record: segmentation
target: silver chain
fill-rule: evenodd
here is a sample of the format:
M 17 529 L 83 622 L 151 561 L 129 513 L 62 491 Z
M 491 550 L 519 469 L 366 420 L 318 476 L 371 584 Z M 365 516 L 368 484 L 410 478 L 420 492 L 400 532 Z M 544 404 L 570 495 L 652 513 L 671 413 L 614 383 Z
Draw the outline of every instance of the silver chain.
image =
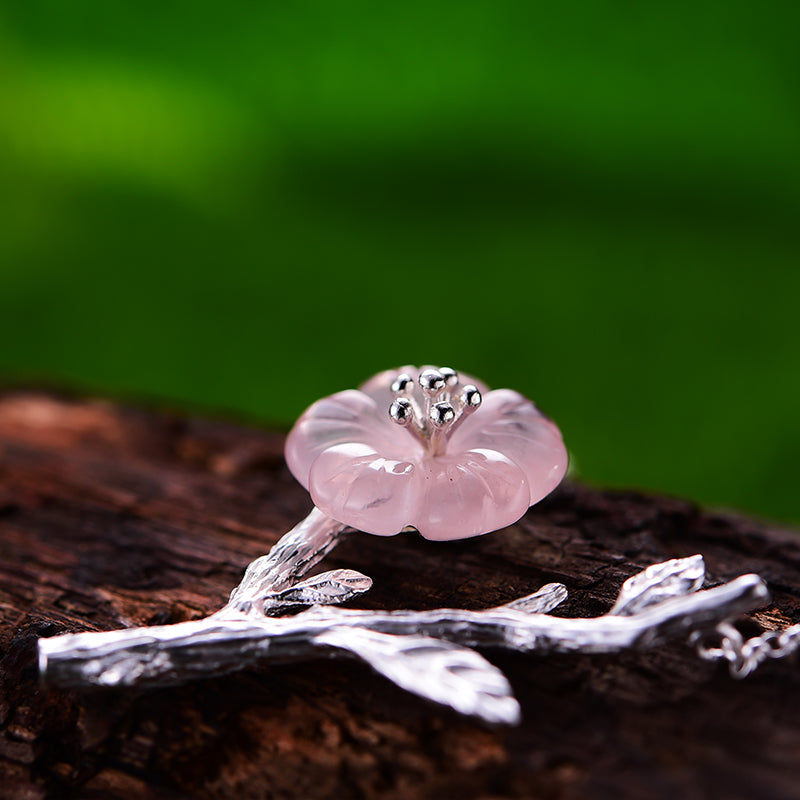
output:
M 719 645 L 713 646 L 707 643 L 707 636 L 699 632 L 692 634 L 691 641 L 701 658 L 710 661 L 724 660 L 728 662 L 730 673 L 734 678 L 744 678 L 756 670 L 761 663 L 768 659 L 780 659 L 788 656 L 800 648 L 800 623 L 782 630 L 769 630 L 756 637 L 746 640 L 731 622 L 723 622 L 714 629 L 721 638 Z

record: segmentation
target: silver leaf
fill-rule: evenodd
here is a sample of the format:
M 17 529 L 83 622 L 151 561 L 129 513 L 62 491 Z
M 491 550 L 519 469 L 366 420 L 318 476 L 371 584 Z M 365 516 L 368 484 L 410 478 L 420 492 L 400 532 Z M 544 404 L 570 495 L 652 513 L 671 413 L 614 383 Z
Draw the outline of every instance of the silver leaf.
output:
M 449 642 L 419 635 L 392 635 L 364 629 L 334 627 L 315 637 L 315 642 L 351 652 L 365 661 L 375 670 L 406 690 L 433 701 L 451 707 L 460 713 L 479 717 L 490 723 L 518 724 L 520 717 L 520 708 L 504 675 L 475 651 Z
M 507 603 L 502 607 L 533 614 L 545 614 L 566 600 L 568 595 L 566 587 L 559 583 L 551 583 L 544 586 L 534 593 Z
M 617 600 L 609 615 L 616 616 L 631 616 L 640 612 L 649 607 L 669 599 L 686 595 L 696 591 L 701 587 L 705 577 L 705 567 L 701 554 L 685 558 L 675 559 L 654 565 L 628 579 L 622 586 Z
M 272 609 L 309 605 L 334 605 L 343 603 L 355 596 L 369 590 L 372 585 L 372 579 L 355 570 L 340 569 L 319 574 L 280 591 L 264 595 L 263 599 L 265 607 Z

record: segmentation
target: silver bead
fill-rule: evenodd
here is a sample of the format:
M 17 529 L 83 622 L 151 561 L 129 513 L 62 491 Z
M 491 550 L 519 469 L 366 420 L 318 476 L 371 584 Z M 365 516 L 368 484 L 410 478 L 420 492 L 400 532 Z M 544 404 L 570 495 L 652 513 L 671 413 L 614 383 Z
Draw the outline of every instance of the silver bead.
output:
M 464 410 L 472 409 L 473 410 L 479 407 L 482 402 L 482 395 L 475 385 L 464 385 L 461 393 L 461 397 L 464 405 Z
M 393 422 L 401 426 L 406 426 L 413 420 L 413 407 L 410 401 L 405 398 L 401 397 L 394 400 L 390 406 L 389 411 L 389 415 Z
M 449 367 L 441 367 L 439 371 L 445 379 L 446 385 L 451 388 L 456 386 L 459 381 L 459 377 L 457 372 L 453 369 Z
M 414 378 L 407 373 L 401 373 L 396 377 L 391 386 L 391 391 L 397 395 L 406 395 L 412 393 L 414 386 Z
M 419 376 L 419 384 L 423 392 L 429 396 L 435 396 L 441 393 L 444 389 L 446 385 L 446 381 L 444 375 L 437 369 L 425 369 Z
M 454 407 L 448 402 L 440 402 L 435 404 L 431 407 L 429 416 L 435 427 L 440 428 L 444 427 L 455 420 L 456 414 Z

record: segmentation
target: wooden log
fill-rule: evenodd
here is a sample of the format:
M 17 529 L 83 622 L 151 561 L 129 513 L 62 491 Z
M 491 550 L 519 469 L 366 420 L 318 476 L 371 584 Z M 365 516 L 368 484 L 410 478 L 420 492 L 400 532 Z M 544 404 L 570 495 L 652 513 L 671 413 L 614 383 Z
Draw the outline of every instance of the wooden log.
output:
M 7 391 L 0 395 L 0 776 L 0 797 L 171 798 L 531 798 L 784 798 L 800 796 L 800 676 L 794 659 L 769 662 L 745 681 L 732 681 L 723 665 L 702 662 L 684 642 L 623 656 L 527 655 L 487 650 L 484 654 L 507 674 L 522 705 L 523 723 L 517 728 L 493 728 L 408 695 L 357 662 L 311 662 L 267 667 L 176 688 L 132 691 L 61 691 L 39 686 L 35 654 L 37 638 L 60 633 L 170 623 L 204 617 L 222 605 L 248 565 L 309 511 L 311 502 L 283 465 L 283 434 L 219 422 L 35 392 Z M 353 607 L 427 609 L 445 606 L 478 609 L 502 604 L 551 582 L 565 583 L 571 596 L 555 613 L 573 617 L 599 615 L 610 607 L 623 581 L 651 563 L 702 552 L 712 583 L 756 571 L 769 582 L 775 599 L 741 628 L 751 633 L 800 621 L 800 539 L 795 534 L 728 514 L 701 512 L 688 502 L 632 492 L 604 492 L 569 483 L 507 530 L 463 542 L 432 543 L 410 534 L 387 539 L 355 533 L 327 557 L 321 569 L 353 568 L 373 577 L 374 586 Z

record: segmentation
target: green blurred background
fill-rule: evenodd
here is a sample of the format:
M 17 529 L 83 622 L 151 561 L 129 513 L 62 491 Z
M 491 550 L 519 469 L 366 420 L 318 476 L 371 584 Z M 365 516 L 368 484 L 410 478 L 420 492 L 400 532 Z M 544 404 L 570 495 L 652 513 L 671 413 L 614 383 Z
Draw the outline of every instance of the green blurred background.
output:
M 356 384 L 375 371 L 405 362 L 445 363 L 529 394 L 562 425 L 578 475 L 593 483 L 656 489 L 795 523 L 800 522 L 798 320 L 800 212 L 800 5 L 694 2 L 449 3 L 411 2 L 195 3 L 0 1 L 0 379 L 72 385 L 86 390 L 287 425 L 313 399 Z

